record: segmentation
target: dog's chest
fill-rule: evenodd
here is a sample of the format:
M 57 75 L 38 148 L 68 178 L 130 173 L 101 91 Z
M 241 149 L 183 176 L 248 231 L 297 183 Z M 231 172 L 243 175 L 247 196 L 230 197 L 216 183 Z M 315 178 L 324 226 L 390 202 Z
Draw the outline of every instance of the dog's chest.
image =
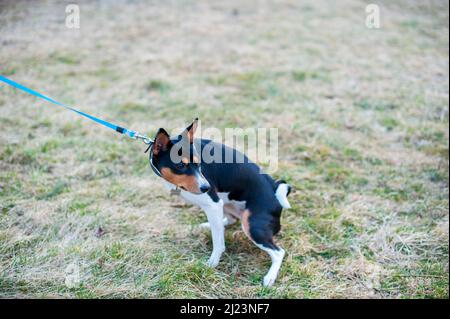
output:
M 180 189 L 180 196 L 187 201 L 192 204 L 202 207 L 209 204 L 214 202 L 208 194 L 194 194 Z M 224 205 L 229 204 L 233 204 L 237 208 L 242 210 L 245 209 L 246 201 L 237 201 L 229 199 L 229 193 L 218 193 L 218 197 L 222 200 Z M 177 188 L 175 185 L 168 182 L 164 180 L 165 186 L 170 190 L 174 190 Z

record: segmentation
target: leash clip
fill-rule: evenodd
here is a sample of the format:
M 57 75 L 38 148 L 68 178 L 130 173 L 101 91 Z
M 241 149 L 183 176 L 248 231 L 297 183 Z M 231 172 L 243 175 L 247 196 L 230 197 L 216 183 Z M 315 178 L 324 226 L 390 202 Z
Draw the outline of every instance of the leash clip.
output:
M 149 145 L 153 144 L 153 140 L 148 137 L 149 136 L 143 135 L 142 135 L 138 132 L 136 132 L 133 137 L 135 139 L 141 139 L 145 144 Z

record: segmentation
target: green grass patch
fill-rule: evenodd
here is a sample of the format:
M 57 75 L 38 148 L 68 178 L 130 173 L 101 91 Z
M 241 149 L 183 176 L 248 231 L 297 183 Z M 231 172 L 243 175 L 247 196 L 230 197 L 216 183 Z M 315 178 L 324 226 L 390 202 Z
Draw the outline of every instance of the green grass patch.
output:
M 330 79 L 328 73 L 324 71 L 308 71 L 296 70 L 291 73 L 291 76 L 294 81 L 299 82 L 303 82 L 310 79 L 315 80 L 330 81 Z
M 399 126 L 399 122 L 395 119 L 391 117 L 384 117 L 379 121 L 381 125 L 387 129 L 388 131 L 392 131 L 393 130 Z
M 148 81 L 146 85 L 146 89 L 151 92 L 158 92 L 162 94 L 167 93 L 172 89 L 172 87 L 169 83 L 159 79 L 152 79 Z
M 68 191 L 70 190 L 69 185 L 66 181 L 60 180 L 58 180 L 50 189 L 42 194 L 37 195 L 35 199 L 42 200 L 49 200 L 59 195 Z
M 381 112 L 387 112 L 395 110 L 399 108 L 400 107 L 396 104 L 385 101 L 376 101 L 368 99 L 362 99 L 362 100 L 355 102 L 355 106 L 363 110 L 373 110 Z
M 80 64 L 81 60 L 80 58 L 76 56 L 71 54 L 55 53 L 49 56 L 53 60 L 63 64 L 72 65 L 76 65 Z

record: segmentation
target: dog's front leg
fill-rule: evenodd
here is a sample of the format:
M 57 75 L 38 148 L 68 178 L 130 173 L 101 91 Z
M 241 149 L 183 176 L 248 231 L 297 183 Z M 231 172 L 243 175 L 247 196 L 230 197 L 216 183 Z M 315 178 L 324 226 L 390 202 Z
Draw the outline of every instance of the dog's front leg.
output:
M 220 260 L 221 256 L 225 249 L 224 233 L 223 212 L 223 201 L 219 200 L 218 202 L 213 202 L 206 205 L 202 207 L 204 210 L 207 216 L 211 231 L 213 246 L 213 250 L 207 264 L 211 267 L 216 267 Z

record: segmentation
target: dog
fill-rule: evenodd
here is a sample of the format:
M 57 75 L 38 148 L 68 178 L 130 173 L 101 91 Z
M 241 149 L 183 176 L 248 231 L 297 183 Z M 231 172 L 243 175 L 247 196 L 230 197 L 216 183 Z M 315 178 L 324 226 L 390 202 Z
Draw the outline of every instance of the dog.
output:
M 243 154 L 234 149 L 207 139 L 195 139 L 194 135 L 198 126 L 198 118 L 180 134 L 172 139 L 163 127 L 159 129 L 150 148 L 149 159 L 152 170 L 163 179 L 168 189 L 174 190 L 179 189 L 182 197 L 187 201 L 202 208 L 206 214 L 208 222 L 199 226 L 211 229 L 213 246 L 212 253 L 207 263 L 211 267 L 216 267 L 225 249 L 224 228 L 239 219 L 244 233 L 256 246 L 268 253 L 272 263 L 270 268 L 263 280 L 263 285 L 268 287 L 273 285 L 276 279 L 286 252 L 274 242 L 274 237 L 280 230 L 280 217 L 283 208 L 291 208 L 287 198 L 292 189 L 284 180 L 276 181 L 268 175 L 261 172 L 260 168 Z M 204 153 L 215 159 L 206 161 L 200 154 Z M 226 161 L 226 157 L 230 159 L 242 158 L 242 161 Z

